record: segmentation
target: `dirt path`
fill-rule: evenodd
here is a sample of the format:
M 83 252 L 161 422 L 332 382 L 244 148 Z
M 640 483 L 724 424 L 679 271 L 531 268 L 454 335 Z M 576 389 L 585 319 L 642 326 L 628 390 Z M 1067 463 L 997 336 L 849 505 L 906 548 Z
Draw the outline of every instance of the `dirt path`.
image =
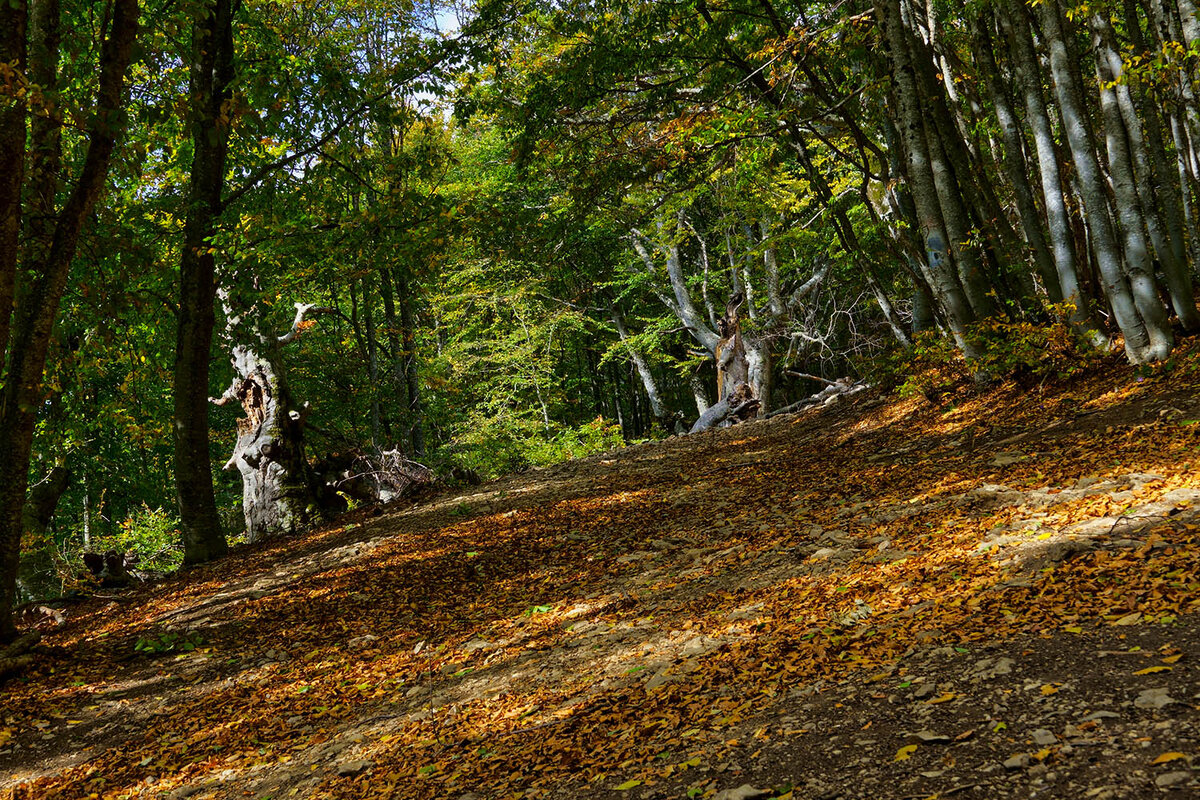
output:
M 1140 378 L 1121 366 L 1034 394 L 1012 387 L 949 399 L 889 401 L 868 394 L 813 412 L 637 447 L 448 494 L 375 518 L 365 514 L 301 539 L 241 551 L 222 564 L 112 600 L 95 600 L 74 609 L 35 674 L 1 686 L 0 789 L 19 797 L 171 797 L 672 798 L 1145 797 L 1196 790 L 1200 580 L 1197 360 L 1186 351 L 1170 373 Z

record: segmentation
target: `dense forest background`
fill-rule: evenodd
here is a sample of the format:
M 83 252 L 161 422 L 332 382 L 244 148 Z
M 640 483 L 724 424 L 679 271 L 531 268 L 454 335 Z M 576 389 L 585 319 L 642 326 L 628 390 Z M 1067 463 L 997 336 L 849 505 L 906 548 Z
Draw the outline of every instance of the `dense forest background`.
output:
M 218 557 L 247 526 L 241 505 L 255 479 L 276 512 L 250 521 L 249 538 L 298 528 L 316 519 L 313 464 L 349 453 L 396 453 L 450 480 L 473 480 L 685 430 L 718 400 L 717 358 L 729 348 L 728 314 L 738 321 L 746 380 L 761 416 L 789 406 L 844 376 L 934 393 L 955 377 L 976 382 L 1068 372 L 1092 354 L 1120 349 L 1137 365 L 1170 359 L 1176 335 L 1200 327 L 1193 291 L 1200 246 L 1200 19 L 1192 0 L 914 2 L 491 2 L 453 4 L 352 0 L 294 4 L 256 0 L 110 1 L 16 0 L 0 8 L 0 549 L 0 638 L 14 630 L 7 610 L 30 596 L 70 589 L 82 551 L 138 551 L 144 567 L 165 569 Z M 243 452 L 251 377 L 279 406 L 258 402 L 275 436 L 249 467 L 229 455 Z

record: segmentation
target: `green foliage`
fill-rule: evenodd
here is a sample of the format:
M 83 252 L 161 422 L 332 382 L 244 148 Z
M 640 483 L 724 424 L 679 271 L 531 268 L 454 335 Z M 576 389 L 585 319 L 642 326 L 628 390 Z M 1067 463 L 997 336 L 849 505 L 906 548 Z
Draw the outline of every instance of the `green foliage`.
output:
M 191 652 L 204 644 L 203 636 L 196 632 L 190 632 L 183 634 L 171 632 L 140 637 L 136 640 L 133 648 L 134 652 L 149 655 L 155 655 L 179 652 Z
M 94 551 L 101 552 L 112 551 L 136 554 L 139 558 L 138 565 L 140 569 L 165 572 L 173 571 L 182 564 L 183 554 L 178 530 L 179 520 L 161 508 L 151 508 L 144 504 L 140 509 L 136 509 L 122 522 L 117 532 L 107 535 L 93 537 L 91 546 Z
M 1002 318 L 991 318 L 975 324 L 967 333 L 981 355 L 968 362 L 954 341 L 933 331 L 924 332 L 916 337 L 910 350 L 892 349 L 870 363 L 864 370 L 871 381 L 884 388 L 896 388 L 904 398 L 920 392 L 929 396 L 940 395 L 961 382 L 982 374 L 992 380 L 1018 379 L 1069 378 L 1084 369 L 1100 354 L 1064 322 L 1041 324 Z
M 476 414 L 447 448 L 449 458 L 459 466 L 474 471 L 486 479 L 536 466 L 544 466 L 621 447 L 625 444 L 619 427 L 600 417 L 577 427 L 562 426 L 515 414 L 504 414 L 489 418 Z

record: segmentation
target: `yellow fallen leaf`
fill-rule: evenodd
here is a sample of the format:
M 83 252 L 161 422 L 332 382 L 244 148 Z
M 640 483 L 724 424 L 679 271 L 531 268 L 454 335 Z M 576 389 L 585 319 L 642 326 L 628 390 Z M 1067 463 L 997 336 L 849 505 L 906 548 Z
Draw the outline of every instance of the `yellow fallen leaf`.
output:
M 1163 658 L 1162 661 L 1167 664 L 1173 664 L 1179 661 L 1183 656 L 1182 652 L 1181 653 L 1169 656 Z
M 642 781 L 634 779 L 626 782 L 615 787 L 616 790 L 621 791 L 627 791 L 642 784 Z
M 1041 694 L 1044 696 L 1054 695 L 1060 688 L 1056 685 L 1052 684 L 1045 684 L 1040 687 Z
M 1166 671 L 1170 671 L 1174 668 L 1170 667 L 1172 666 L 1158 665 L 1139 670 L 1133 673 L 1135 675 L 1146 675 L 1158 673 Z
M 915 743 L 911 745 L 907 745 L 899 749 L 895 757 L 895 761 L 901 761 L 909 759 L 918 747 Z
M 937 704 L 947 702 L 958 697 L 957 693 L 951 692 L 945 692 L 937 697 L 926 701 L 930 704 Z
M 1155 764 L 1161 764 L 1187 758 L 1187 757 L 1184 753 L 1172 751 L 1164 753 L 1157 757 L 1152 763 Z
M 1067 632 L 1074 633 L 1082 633 L 1082 627 L 1075 625 L 1067 625 L 1069 626 L 1064 626 L 1063 630 Z
M 1141 620 L 1142 616 L 1141 612 L 1132 612 L 1116 620 L 1111 624 L 1118 626 L 1127 626 L 1136 624 Z
M 680 766 L 685 767 L 695 767 L 699 766 L 701 762 L 701 758 L 697 756 L 680 763 Z
M 1031 758 L 1032 758 L 1038 761 L 1043 761 L 1049 756 L 1051 751 L 1048 749 L 1042 749 L 1035 753 L 1031 754 Z

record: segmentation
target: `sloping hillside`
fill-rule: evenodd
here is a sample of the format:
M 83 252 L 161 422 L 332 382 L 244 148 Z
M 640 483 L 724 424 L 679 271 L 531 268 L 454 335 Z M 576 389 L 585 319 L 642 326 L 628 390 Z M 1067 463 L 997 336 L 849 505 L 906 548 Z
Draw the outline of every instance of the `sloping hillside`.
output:
M 1200 371 L 1194 341 L 1169 371 L 1139 376 L 1115 362 L 1072 382 L 942 398 L 893 400 L 870 393 L 819 410 L 629 449 L 444 495 L 374 517 L 365 512 L 302 538 L 237 552 L 224 563 L 128 594 L 107 593 L 72 609 L 34 672 L 1 687 L 0 789 L 20 798 L 151 797 L 668 798 L 1148 797 L 1196 786 L 1200 581 Z

